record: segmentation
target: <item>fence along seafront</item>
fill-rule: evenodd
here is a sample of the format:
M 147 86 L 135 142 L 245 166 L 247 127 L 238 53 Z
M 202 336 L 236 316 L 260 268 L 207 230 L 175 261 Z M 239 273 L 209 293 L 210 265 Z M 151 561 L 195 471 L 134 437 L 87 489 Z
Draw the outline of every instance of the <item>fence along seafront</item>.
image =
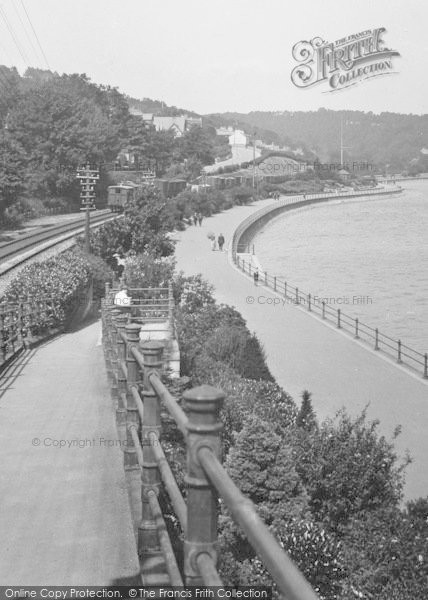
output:
M 146 578 L 145 566 L 152 559 L 163 558 L 170 586 L 190 585 L 223 586 L 217 570 L 219 553 L 218 526 L 219 498 L 227 506 L 233 519 L 241 528 L 280 590 L 288 600 L 316 600 L 318 596 L 258 515 L 255 505 L 241 493 L 222 465 L 221 434 L 223 427 L 219 414 L 225 398 L 222 391 L 205 384 L 184 392 L 183 405 L 171 394 L 162 381 L 163 365 L 163 345 L 157 341 L 140 342 L 140 331 L 143 323 L 155 318 L 166 318 L 172 305 L 151 308 L 153 314 L 147 314 L 147 302 L 133 301 L 128 314 L 113 304 L 113 297 L 117 290 L 106 288 L 106 296 L 102 303 L 102 326 L 104 351 L 112 398 L 117 407 L 118 421 L 126 425 L 126 443 L 124 451 L 125 470 L 141 469 L 141 517 L 138 528 L 137 540 L 143 583 L 157 584 L 152 577 Z M 182 433 L 187 453 L 186 482 L 186 499 L 182 495 L 162 447 L 162 431 L 161 412 L 167 412 Z M 168 494 L 183 533 L 184 567 L 182 572 L 178 566 L 159 501 L 160 489 Z M 159 298 L 162 294 L 157 288 L 152 295 Z
M 308 311 L 333 324 L 338 328 L 352 335 L 355 339 L 368 343 L 375 351 L 381 351 L 394 358 L 398 364 L 402 364 L 422 373 L 423 378 L 428 379 L 428 353 L 422 353 L 403 343 L 401 339 L 396 339 L 343 312 L 340 308 L 334 309 L 324 301 L 315 301 L 312 295 L 301 290 L 287 281 L 275 276 L 269 275 L 267 271 L 259 271 L 259 282 L 279 294 L 285 299 L 296 305 L 305 305 Z M 280 212 L 309 205 L 318 201 L 372 195 L 382 195 L 401 192 L 401 188 L 393 188 L 388 190 L 367 190 L 359 192 L 345 192 L 337 195 L 327 194 L 306 195 L 302 201 L 302 196 L 288 197 L 274 204 L 261 209 L 240 223 L 233 236 L 232 243 L 232 258 L 237 267 L 245 273 L 252 277 L 257 269 L 250 260 L 238 255 L 254 254 L 254 246 L 247 241 L 242 244 L 242 240 L 249 231 L 253 230 L 261 220 L 270 218 Z

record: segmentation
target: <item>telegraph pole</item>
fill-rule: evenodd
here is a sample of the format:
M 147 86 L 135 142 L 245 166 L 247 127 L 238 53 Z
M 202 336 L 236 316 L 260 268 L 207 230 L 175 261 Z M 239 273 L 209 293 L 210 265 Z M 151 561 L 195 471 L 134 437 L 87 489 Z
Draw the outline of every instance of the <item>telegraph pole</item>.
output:
M 80 180 L 81 190 L 80 196 L 82 207 L 79 209 L 86 212 L 85 229 L 85 248 L 86 252 L 90 253 L 90 211 L 95 209 L 95 200 L 96 196 L 95 191 L 95 186 L 99 178 L 99 169 L 92 167 L 88 162 L 78 168 L 76 177 Z

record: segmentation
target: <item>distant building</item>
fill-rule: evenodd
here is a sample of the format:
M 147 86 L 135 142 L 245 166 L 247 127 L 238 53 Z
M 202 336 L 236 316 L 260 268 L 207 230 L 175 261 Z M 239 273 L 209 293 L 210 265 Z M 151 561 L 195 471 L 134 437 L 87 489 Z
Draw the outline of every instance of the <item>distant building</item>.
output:
M 172 131 L 175 137 L 180 137 L 194 126 L 202 127 L 202 118 L 198 117 L 189 117 L 186 115 L 181 116 L 153 116 L 153 124 L 157 131 Z
M 338 172 L 339 177 L 343 180 L 341 181 L 349 181 L 350 177 L 350 173 L 345 169 L 340 169 Z
M 246 146 L 247 144 L 247 137 L 243 131 L 241 130 L 234 130 L 232 134 L 229 137 L 229 145 L 232 146 Z
M 226 136 L 228 137 L 233 134 L 234 130 L 235 129 L 231 126 L 227 127 L 222 126 L 224 127 L 217 128 L 216 131 L 216 135 L 221 136 Z

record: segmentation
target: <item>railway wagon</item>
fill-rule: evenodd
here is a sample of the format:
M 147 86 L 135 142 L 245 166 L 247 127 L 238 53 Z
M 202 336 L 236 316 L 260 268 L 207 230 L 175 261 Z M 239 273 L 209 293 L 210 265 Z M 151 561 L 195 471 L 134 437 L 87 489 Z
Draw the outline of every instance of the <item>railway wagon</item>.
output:
M 110 208 L 114 212 L 122 212 L 127 202 L 134 199 L 136 191 L 139 186 L 130 182 L 125 183 L 127 184 L 123 184 L 113 185 L 108 187 L 107 200 L 107 208 Z
M 187 183 L 184 179 L 156 179 L 154 182 L 155 184 L 161 191 L 166 198 L 169 198 L 175 196 L 182 191 L 186 189 Z

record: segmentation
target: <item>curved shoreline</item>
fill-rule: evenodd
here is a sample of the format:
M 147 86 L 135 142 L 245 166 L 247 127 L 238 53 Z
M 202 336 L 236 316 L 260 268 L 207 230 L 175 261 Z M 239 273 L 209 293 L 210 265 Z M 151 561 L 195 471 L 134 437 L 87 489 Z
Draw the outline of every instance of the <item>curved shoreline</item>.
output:
M 408 373 L 422 378 L 423 383 L 428 383 L 428 353 L 423 353 L 406 345 L 400 340 L 392 337 L 350 315 L 343 313 L 341 309 L 333 309 L 324 302 L 315 301 L 311 294 L 303 292 L 297 287 L 276 277 L 269 276 L 267 271 L 263 269 L 254 251 L 253 239 L 264 225 L 286 212 L 303 208 L 316 203 L 345 198 L 366 197 L 370 195 L 378 196 L 401 192 L 400 189 L 374 191 L 370 194 L 360 193 L 349 193 L 345 195 L 325 195 L 307 198 L 300 200 L 300 196 L 288 198 L 282 201 L 280 206 L 270 205 L 256 212 L 242 221 L 235 231 L 233 236 L 231 252 L 232 261 L 240 271 L 251 277 L 257 270 L 260 280 L 260 284 L 269 289 L 283 301 L 305 308 L 311 315 L 320 318 L 326 324 L 332 325 L 339 331 L 348 335 L 368 350 L 379 352 L 396 367 L 409 369 Z
M 389 189 L 386 188 L 360 191 L 356 191 L 331 194 L 332 193 L 303 195 L 287 196 L 273 205 L 261 209 L 243 221 L 234 232 L 232 240 L 232 256 L 235 262 L 235 260 L 240 248 L 249 248 L 252 240 L 257 233 L 259 229 L 272 219 L 278 216 L 283 212 L 331 200 L 372 196 L 379 196 L 400 193 L 404 190 L 401 187 L 393 186 Z

